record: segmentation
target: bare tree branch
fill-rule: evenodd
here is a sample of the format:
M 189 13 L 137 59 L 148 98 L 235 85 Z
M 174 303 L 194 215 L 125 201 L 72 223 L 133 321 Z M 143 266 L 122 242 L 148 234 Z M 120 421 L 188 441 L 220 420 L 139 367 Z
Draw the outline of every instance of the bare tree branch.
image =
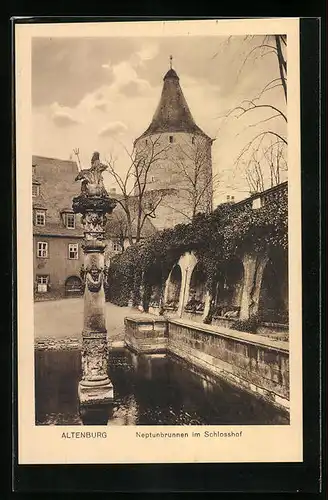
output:
M 140 240 L 143 227 L 147 218 L 154 218 L 156 209 L 162 201 L 163 195 L 158 196 L 154 202 L 154 209 L 144 211 L 145 205 L 144 201 L 147 194 L 146 190 L 149 171 L 151 170 L 152 165 L 162 159 L 165 152 L 168 148 L 167 146 L 163 147 L 160 146 L 160 135 L 155 140 L 149 139 L 144 147 L 140 146 L 137 151 L 134 147 L 131 153 L 123 144 L 123 147 L 129 159 L 129 165 L 125 174 L 121 175 L 115 168 L 115 162 L 112 157 L 106 162 L 108 166 L 108 171 L 120 190 L 121 196 L 116 196 L 116 201 L 125 213 L 127 225 L 127 237 L 131 246 L 134 241 L 138 242 Z M 131 188 L 130 183 L 133 179 Z
M 252 111 L 256 109 L 265 108 L 273 109 L 275 111 L 287 122 L 287 116 L 280 110 L 276 107 L 270 104 L 255 104 L 253 100 L 245 100 L 242 102 L 244 102 L 250 105 L 250 107 L 246 108 L 240 105 L 235 107 L 232 111 L 236 111 L 240 109 L 241 113 L 237 118 L 238 118 L 243 115 L 250 111 Z
M 263 43 L 261 44 L 256 46 L 251 49 L 245 58 L 237 75 L 237 81 L 239 78 L 241 73 L 247 62 L 253 53 L 258 50 L 262 50 L 263 48 L 267 48 L 274 49 L 269 51 L 272 52 L 277 50 L 277 48 L 276 47 Z

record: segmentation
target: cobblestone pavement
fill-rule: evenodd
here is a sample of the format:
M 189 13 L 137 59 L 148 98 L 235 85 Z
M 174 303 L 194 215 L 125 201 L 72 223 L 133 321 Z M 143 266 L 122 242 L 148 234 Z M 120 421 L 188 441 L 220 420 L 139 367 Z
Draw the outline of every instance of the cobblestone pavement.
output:
M 39 340 L 44 339 L 69 339 L 73 342 L 80 340 L 83 326 L 83 298 L 71 298 L 58 300 L 39 302 L 35 302 L 34 307 L 34 331 L 35 339 Z M 120 307 L 110 303 L 106 303 L 106 322 L 108 333 L 108 337 L 110 341 L 119 341 L 124 339 L 124 316 L 138 314 L 137 310 L 127 307 Z

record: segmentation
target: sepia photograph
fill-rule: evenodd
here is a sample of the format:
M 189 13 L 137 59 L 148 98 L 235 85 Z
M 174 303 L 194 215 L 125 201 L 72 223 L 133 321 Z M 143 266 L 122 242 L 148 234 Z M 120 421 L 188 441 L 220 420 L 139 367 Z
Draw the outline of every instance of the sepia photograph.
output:
M 247 430 L 275 428 L 288 438 L 288 432 L 293 432 L 291 456 L 300 456 L 301 389 L 300 344 L 301 340 L 299 170 L 297 66 L 289 58 L 297 46 L 298 22 L 278 24 L 257 20 L 257 31 L 238 21 L 219 21 L 118 23 L 79 25 L 21 26 L 21 45 L 27 32 L 29 42 L 27 104 L 20 104 L 19 80 L 25 72 L 18 73 L 17 122 L 28 109 L 29 132 L 24 144 L 24 165 L 17 161 L 18 189 L 18 222 L 25 223 L 26 246 L 19 262 L 24 274 L 20 284 L 27 294 L 23 304 L 32 330 L 19 344 L 19 355 L 26 370 L 23 378 L 31 397 L 29 409 L 21 403 L 22 420 L 27 413 L 34 429 L 56 429 L 59 440 L 108 437 L 108 433 L 133 428 L 135 438 L 144 441 L 171 439 L 179 448 L 184 437 L 227 438 L 242 439 Z M 25 50 L 17 43 L 17 68 Z M 291 24 L 296 36 L 288 36 Z M 122 447 L 138 446 L 128 442 Z

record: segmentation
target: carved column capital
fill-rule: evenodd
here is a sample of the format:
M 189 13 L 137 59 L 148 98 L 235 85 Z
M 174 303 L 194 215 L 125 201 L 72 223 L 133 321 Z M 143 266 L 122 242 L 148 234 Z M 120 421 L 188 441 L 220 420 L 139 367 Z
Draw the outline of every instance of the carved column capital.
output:
M 111 214 L 113 210 L 116 206 L 116 201 L 108 196 L 88 196 L 82 194 L 78 196 L 73 198 L 73 202 L 72 207 L 74 212 L 84 215 L 88 212 L 94 212 L 100 214 Z

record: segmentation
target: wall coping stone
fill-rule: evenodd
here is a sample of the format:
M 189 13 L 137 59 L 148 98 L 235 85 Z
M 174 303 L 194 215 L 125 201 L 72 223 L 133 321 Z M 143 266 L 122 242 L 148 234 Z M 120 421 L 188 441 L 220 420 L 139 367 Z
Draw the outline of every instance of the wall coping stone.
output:
M 189 320 L 183 319 L 170 318 L 169 323 L 188 327 L 192 329 L 202 331 L 211 335 L 225 337 L 231 339 L 240 341 L 249 344 L 256 345 L 283 352 L 289 353 L 289 343 L 284 341 L 274 340 L 254 334 L 239 331 L 219 326 L 209 325 L 197 323 Z
M 155 315 L 147 314 L 139 314 L 137 315 L 133 315 L 125 316 L 125 320 L 131 321 L 137 323 L 146 323 L 144 322 L 150 323 L 148 322 L 157 323 L 166 323 L 167 319 L 163 317 L 159 317 Z

